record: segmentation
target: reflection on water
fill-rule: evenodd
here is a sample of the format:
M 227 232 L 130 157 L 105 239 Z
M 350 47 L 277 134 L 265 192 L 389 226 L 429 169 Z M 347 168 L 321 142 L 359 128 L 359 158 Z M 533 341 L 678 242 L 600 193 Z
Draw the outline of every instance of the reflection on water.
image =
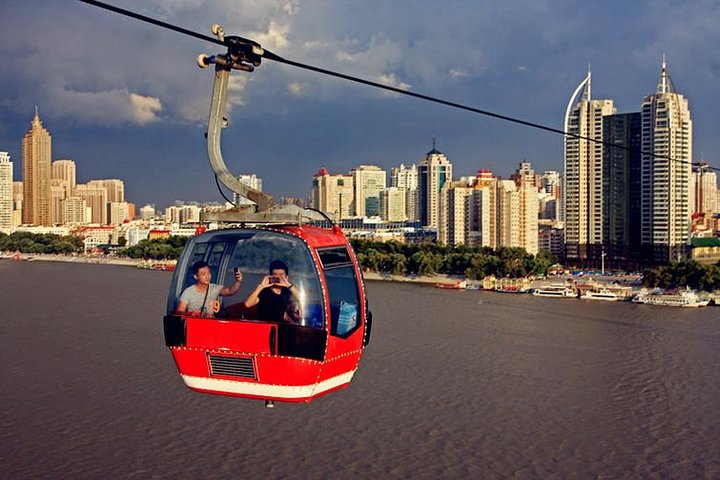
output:
M 465 291 L 447 291 L 413 285 L 372 283 L 367 284 L 375 320 L 372 341 L 351 386 L 308 405 L 279 405 L 270 413 L 255 401 L 194 394 L 183 388 L 164 345 L 160 325 L 169 279 L 168 274 L 117 267 L 0 262 L 0 299 L 5 310 L 0 319 L 2 379 L 0 438 L 0 469 L 7 478 L 93 478 L 109 474 L 125 478 L 673 478 L 720 478 L 720 373 L 720 308 L 681 309 Z M 37 285 L 53 285 L 41 291 L 43 302 L 38 301 Z

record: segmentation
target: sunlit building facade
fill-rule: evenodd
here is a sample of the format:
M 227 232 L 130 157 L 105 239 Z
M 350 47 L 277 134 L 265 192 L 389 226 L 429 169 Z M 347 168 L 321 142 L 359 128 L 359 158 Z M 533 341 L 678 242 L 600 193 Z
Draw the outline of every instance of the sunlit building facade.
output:
M 72 196 L 63 200 L 62 207 L 64 221 L 66 225 L 80 225 L 90 223 L 92 222 L 92 212 L 90 207 L 88 207 L 86 201 L 82 198 L 78 196 Z
M 314 175 L 312 184 L 311 201 L 312 207 L 324 212 L 337 221 L 342 219 L 349 218 L 353 215 L 354 207 L 354 189 L 353 176 L 340 174 L 335 175 L 329 173 L 327 169 L 322 168 Z
M 368 165 L 361 165 L 350 171 L 353 180 L 354 194 L 354 202 L 355 208 L 354 215 L 358 217 L 367 217 L 378 216 L 380 212 L 379 207 L 379 202 L 380 192 L 387 187 L 387 172 L 379 167 Z
M 418 220 L 418 167 L 414 164 L 408 167 L 401 163 L 399 167 L 391 169 L 391 186 L 396 187 L 405 192 L 406 216 L 408 220 Z
M 567 106 L 564 123 L 566 132 L 564 150 L 564 206 L 566 254 L 569 261 L 598 260 L 602 254 L 603 242 L 603 144 L 603 117 L 616 113 L 613 101 L 608 99 L 596 100 L 591 99 L 591 72 L 586 77 L 575 90 Z
M 107 191 L 105 186 L 96 181 L 85 184 L 77 184 L 75 190 L 75 195 L 85 201 L 86 205 L 91 211 L 90 224 L 106 225 L 108 219 L 107 202 Z
M 8 152 L 0 152 L 0 231 L 8 232 L 14 227 L 13 222 L 13 164 L 10 160 L 10 156 Z
M 644 98 L 641 107 L 642 122 L 641 199 L 641 243 L 648 260 L 658 263 L 665 263 L 685 258 L 689 245 L 691 207 L 690 202 L 690 184 L 692 153 L 692 123 L 688 102 L 684 96 L 676 92 L 668 72 L 667 64 L 663 58 L 660 77 L 655 93 Z M 651 151 L 655 156 L 644 154 Z
M 381 219 L 388 222 L 402 222 L 407 220 L 406 211 L 406 192 L 398 187 L 389 187 L 380 191 L 379 201 L 380 215 Z
M 12 193 L 13 199 L 13 227 L 16 227 L 22 224 L 22 217 L 24 193 L 23 182 L 21 181 L 13 181 Z
M 65 159 L 53 161 L 51 164 L 51 179 L 63 182 L 68 190 L 68 196 L 72 196 L 76 182 L 76 165 L 73 160 Z
M 691 180 L 691 197 L 692 213 L 701 213 L 712 214 L 717 213 L 718 198 L 717 175 L 706 163 L 702 163 L 698 166 L 693 168 Z
M 52 146 L 51 135 L 43 126 L 36 108 L 36 112 L 31 124 L 31 128 L 24 136 L 22 142 L 23 174 L 24 193 L 23 204 L 23 223 L 28 225 L 45 226 L 52 226 L 51 197 L 51 150 Z

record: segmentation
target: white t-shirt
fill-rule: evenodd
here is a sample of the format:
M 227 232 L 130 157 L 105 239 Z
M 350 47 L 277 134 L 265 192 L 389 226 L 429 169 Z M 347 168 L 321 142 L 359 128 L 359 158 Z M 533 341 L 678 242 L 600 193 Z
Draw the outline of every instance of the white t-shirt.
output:
M 202 307 L 201 315 L 212 316 L 220 310 L 220 304 L 219 295 L 223 287 L 221 285 L 209 283 L 206 299 L 206 292 L 198 290 L 194 284 L 185 289 L 180 296 L 180 302 L 185 302 L 187 305 L 187 311 L 190 312 L 200 311 Z M 203 300 L 205 304 L 203 308 Z

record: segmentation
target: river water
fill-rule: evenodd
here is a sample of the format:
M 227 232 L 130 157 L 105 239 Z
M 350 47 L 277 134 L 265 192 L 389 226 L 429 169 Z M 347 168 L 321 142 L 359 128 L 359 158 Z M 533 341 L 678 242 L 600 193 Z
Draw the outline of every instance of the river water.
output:
M 192 393 L 183 386 L 163 341 L 162 318 L 170 275 L 118 266 L 1 261 L 0 266 L 0 408 L 0 477 L 5 478 L 368 478 L 720 478 L 720 308 L 681 309 L 470 291 L 447 291 L 421 285 L 368 282 L 368 290 L 375 321 L 371 342 L 351 387 L 307 404 L 279 404 L 271 411 L 256 401 Z

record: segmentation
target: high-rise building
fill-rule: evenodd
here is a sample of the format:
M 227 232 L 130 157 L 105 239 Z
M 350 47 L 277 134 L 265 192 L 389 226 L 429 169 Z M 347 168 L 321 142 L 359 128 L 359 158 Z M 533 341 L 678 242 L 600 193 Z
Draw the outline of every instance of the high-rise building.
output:
M 442 244 L 454 246 L 467 244 L 471 225 L 470 221 L 472 197 L 474 192 L 474 188 L 472 184 L 466 180 L 450 181 L 444 183 L 440 193 L 440 209 L 438 221 L 438 241 Z
M 707 213 L 712 214 L 717 213 L 718 198 L 717 175 L 707 164 L 703 162 L 698 166 L 693 168 L 691 180 L 692 189 L 691 190 L 691 211 L 694 213 Z
M 92 188 L 101 188 L 105 189 L 107 201 L 108 203 L 121 202 L 125 202 L 124 187 L 124 181 L 119 179 L 101 179 L 97 180 L 91 180 L 87 182 L 87 185 Z
M 418 192 L 419 219 L 423 227 L 439 228 L 439 221 L 441 204 L 440 201 L 440 193 L 446 182 L 452 181 L 452 164 L 445 155 L 436 149 L 435 142 L 433 140 L 433 147 L 426 155 L 418 167 Z
M 497 246 L 497 215 L 496 206 L 497 180 L 492 175 L 491 170 L 480 170 L 476 177 L 463 177 L 457 181 L 446 182 L 440 192 L 440 206 L 437 238 L 440 243 L 452 245 L 486 246 L 494 248 Z
M 68 192 L 68 196 L 72 196 L 76 183 L 76 163 L 72 160 L 65 159 L 61 160 L 52 161 L 51 168 L 51 178 L 54 180 L 60 180 L 67 186 Z
M 352 216 L 354 208 L 354 189 L 353 176 L 340 174 L 334 175 L 329 174 L 328 169 L 322 168 L 313 176 L 312 189 L 312 197 L 311 204 L 313 208 L 323 211 L 336 221 L 349 218 Z
M 196 205 L 183 205 L 181 208 L 180 220 L 180 224 L 196 223 L 200 222 L 200 215 L 202 210 L 200 206 Z
M 63 200 L 62 205 L 63 212 L 62 214 L 66 225 L 80 225 L 90 223 L 92 222 L 92 218 L 88 211 L 90 211 L 85 200 L 78 196 L 72 196 Z
M 65 183 L 59 180 L 51 179 L 51 216 L 53 224 L 57 225 L 61 225 L 65 223 L 63 212 L 62 201 L 69 197 Z
M 534 255 L 538 253 L 538 215 L 539 211 L 538 190 L 537 186 L 540 181 L 528 161 L 523 161 L 517 170 L 511 177 L 517 186 L 519 205 L 518 209 L 519 221 L 519 246 L 526 249 L 527 252 Z
M 551 220 L 555 223 L 564 221 L 564 216 L 562 207 L 563 205 L 562 183 L 563 185 L 562 175 L 556 171 L 546 171 L 540 176 L 539 193 L 539 201 L 540 205 L 539 218 Z
M 480 169 L 477 173 L 474 184 L 475 190 L 471 203 L 470 220 L 469 245 L 478 246 L 484 246 L 492 248 L 497 248 L 498 244 L 498 211 L 497 207 L 498 197 L 498 179 L 494 177 L 491 170 L 487 169 Z
M 10 160 L 10 156 L 8 152 L 0 152 L 0 231 L 9 231 L 14 227 L 13 222 L 13 164 Z
M 603 172 L 603 252 L 609 261 L 631 262 L 638 259 L 640 252 L 640 226 L 641 138 L 641 115 L 638 113 L 617 114 L 604 117 L 604 138 L 607 143 L 604 149 Z
M 564 170 L 565 186 L 564 190 L 566 250 L 567 258 L 576 261 L 599 259 L 602 253 L 603 233 L 602 211 L 603 207 L 603 180 L 602 176 L 603 154 L 603 126 L 603 117 L 616 113 L 612 100 L 592 100 L 591 95 L 591 72 L 586 77 L 575 90 L 567 106 L 564 123 L 565 129 L 570 135 L 565 135 L 564 158 Z M 582 95 L 575 101 L 582 89 Z
M 655 93 L 644 98 L 641 107 L 642 122 L 641 199 L 641 244 L 651 261 L 663 263 L 684 258 L 689 240 L 690 220 L 691 213 L 689 183 L 691 172 L 692 150 L 692 123 L 687 98 L 676 92 L 669 75 L 666 62 L 663 57 L 660 77 Z
M 108 217 L 107 204 L 107 191 L 104 185 L 94 181 L 87 184 L 77 184 L 75 190 L 75 195 L 85 201 L 86 205 L 91 211 L 91 218 L 90 223 L 102 225 L 106 225 Z
M 387 173 L 379 167 L 368 165 L 361 165 L 350 171 L 352 176 L 354 189 L 355 216 L 360 217 L 367 217 L 378 216 L 380 212 L 379 205 L 379 201 L 380 191 L 386 188 L 387 184 Z
M 540 186 L 541 176 L 536 174 L 529 161 L 523 160 L 520 164 L 517 170 L 511 175 L 510 179 L 514 181 L 518 186 L 527 184 L 538 187 Z
M 16 227 L 22 224 L 23 199 L 24 195 L 23 188 L 23 181 L 13 181 L 13 188 L 12 192 L 13 198 L 13 227 Z
M 126 220 L 130 219 L 129 211 L 127 202 L 109 202 L 109 224 L 114 225 L 120 225 Z
M 40 226 L 52 226 L 51 205 L 51 137 L 49 133 L 43 126 L 36 108 L 35 115 L 31 123 L 31 128 L 24 136 L 22 142 L 24 196 L 23 203 L 23 223 Z
M 541 220 L 539 225 L 538 240 L 538 247 L 539 251 L 547 252 L 558 258 L 562 258 L 565 256 L 564 249 L 564 229 L 556 223 L 548 220 Z
M 76 184 L 76 166 L 73 160 L 64 159 L 51 162 L 51 203 L 52 219 L 53 223 L 61 225 L 67 222 L 63 215 L 64 209 L 62 202 L 66 199 L 74 195 L 74 191 Z
M 405 192 L 406 216 L 408 220 L 418 220 L 418 171 L 417 166 L 413 164 L 409 167 L 405 167 L 403 163 L 399 167 L 391 169 L 391 186 L 399 188 Z
M 497 204 L 498 212 L 497 216 L 498 226 L 498 246 L 516 247 L 520 247 L 520 196 L 516 184 L 511 180 L 497 180 Z
M 404 190 L 397 187 L 389 187 L 380 191 L 379 202 L 380 217 L 385 221 L 390 222 L 402 222 L 407 220 L 405 203 L 406 199 L 406 193 Z
M 174 205 L 175 206 L 170 206 L 165 209 L 164 214 L 164 219 L 166 223 L 177 224 L 181 224 L 181 213 L 182 207 Z

